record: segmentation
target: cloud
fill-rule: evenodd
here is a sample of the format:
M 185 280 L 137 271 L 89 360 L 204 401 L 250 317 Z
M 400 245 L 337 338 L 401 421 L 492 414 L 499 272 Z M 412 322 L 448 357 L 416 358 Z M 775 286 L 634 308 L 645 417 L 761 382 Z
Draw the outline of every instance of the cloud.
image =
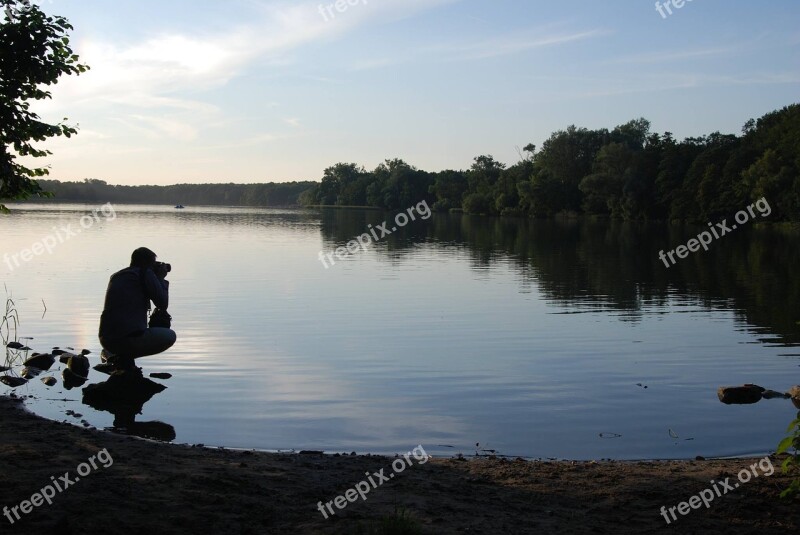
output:
M 735 52 L 735 47 L 719 47 L 715 48 L 708 48 L 665 53 L 661 52 L 649 53 L 642 54 L 624 57 L 606 61 L 605 64 L 653 64 L 678 61 L 729 54 Z
M 441 46 L 428 50 L 448 54 L 450 59 L 463 60 L 471 60 L 484 59 L 513 54 L 539 48 L 561 45 L 593 38 L 609 34 L 610 32 L 598 29 L 583 31 L 542 34 L 540 30 L 529 30 L 515 35 L 495 37 L 477 43 Z
M 112 110 L 137 122 L 147 124 L 150 131 L 182 139 L 192 139 L 201 124 L 207 124 L 224 113 L 219 107 L 201 100 L 203 92 L 225 85 L 242 74 L 253 64 L 286 64 L 290 53 L 304 45 L 339 38 L 361 26 L 390 21 L 461 0 L 384 0 L 380 2 L 357 4 L 328 22 L 319 14 L 319 1 L 289 2 L 250 2 L 252 13 L 243 13 L 244 23 L 213 32 L 194 29 L 191 33 L 169 31 L 124 47 L 93 38 L 83 38 L 74 48 L 91 70 L 83 75 L 64 79 L 53 89 L 53 99 L 35 103 L 36 111 L 44 116 L 61 117 L 66 109 L 73 115 Z M 159 119 L 155 114 L 181 112 L 185 114 L 184 123 L 179 119 Z M 132 115 L 124 113 L 125 108 L 140 109 Z
M 351 6 L 348 10 L 327 23 L 318 10 L 321 1 L 268 1 L 253 0 L 245 4 L 238 23 L 185 28 L 177 19 L 163 31 L 126 44 L 85 35 L 74 36 L 73 49 L 91 69 L 82 75 L 64 78 L 52 89 L 53 99 L 34 102 L 33 109 L 47 121 L 59 121 L 66 115 L 84 125 L 93 134 L 70 140 L 68 155 L 95 160 L 97 154 L 154 152 L 163 150 L 169 142 L 192 143 L 213 147 L 223 135 L 233 147 L 255 146 L 302 135 L 302 123 L 291 115 L 283 121 L 285 132 L 260 133 L 248 127 L 232 130 L 231 124 L 251 119 L 230 111 L 228 102 L 211 101 L 218 93 L 211 92 L 256 69 L 261 73 L 295 63 L 294 54 L 303 47 L 340 39 L 361 27 L 387 23 L 462 0 L 384 0 Z M 277 107 L 278 103 L 268 101 L 257 105 L 261 109 Z
M 717 75 L 705 73 L 660 73 L 656 75 L 650 74 L 621 78 L 601 79 L 597 78 L 591 79 L 591 83 L 596 89 L 585 91 L 561 91 L 557 100 L 569 100 L 575 98 L 602 98 L 643 93 L 654 93 L 687 89 L 695 89 L 703 87 L 722 87 L 760 85 L 775 85 L 800 83 L 800 75 L 790 72 L 781 73 L 763 73 L 734 75 Z

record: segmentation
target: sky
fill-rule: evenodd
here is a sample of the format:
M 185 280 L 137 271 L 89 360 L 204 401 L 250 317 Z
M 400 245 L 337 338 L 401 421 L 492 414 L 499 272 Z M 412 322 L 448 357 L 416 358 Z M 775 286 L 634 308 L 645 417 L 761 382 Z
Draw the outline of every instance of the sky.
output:
M 553 132 L 569 127 L 610 128 L 641 116 L 651 121 L 653 132 L 671 132 L 679 139 L 715 132 L 738 133 L 746 121 L 800 100 L 800 3 L 795 0 L 668 0 L 659 10 L 652 0 L 339 0 L 309 1 L 233 0 L 35 0 L 46 13 L 66 16 L 74 27 L 70 45 L 92 69 L 86 74 L 64 78 L 53 90 L 53 99 L 32 106 L 45 120 L 79 125 L 79 136 L 39 144 L 55 153 L 47 159 L 53 179 L 65 180 L 101 179 L 113 184 L 238 183 L 320 180 L 326 167 L 349 161 L 372 169 L 386 159 L 398 158 L 427 171 L 469 168 L 474 158 L 487 153 L 510 165 L 519 159 L 519 150 L 530 142 L 540 146 Z

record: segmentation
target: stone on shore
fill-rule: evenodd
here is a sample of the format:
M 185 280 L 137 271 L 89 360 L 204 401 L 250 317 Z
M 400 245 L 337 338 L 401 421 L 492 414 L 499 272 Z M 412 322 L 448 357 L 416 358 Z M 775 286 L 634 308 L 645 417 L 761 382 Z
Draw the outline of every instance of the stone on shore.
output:
M 24 361 L 23 365 L 27 367 L 31 367 L 36 368 L 40 370 L 46 371 L 50 369 L 55 362 L 55 358 L 50 354 L 44 354 L 34 353 L 31 357 Z
M 792 402 L 796 408 L 800 409 L 800 386 L 797 385 L 792 387 L 788 393 L 791 397 Z
M 18 377 L 5 375 L 0 378 L 0 382 L 9 386 L 13 388 L 26 384 L 28 380 Z
M 67 365 L 68 369 L 78 376 L 86 378 L 89 375 L 90 365 L 88 358 L 82 355 L 72 355 L 68 360 Z
M 42 377 L 41 380 L 45 385 L 49 386 L 53 386 L 57 384 L 57 380 L 55 377 L 51 376 L 45 376 L 47 377 Z
M 750 384 L 746 384 L 741 386 L 727 387 L 720 387 L 718 390 L 718 397 L 721 402 L 727 404 L 751 404 L 756 403 L 761 400 L 765 389 L 757 385 Z
M 792 396 L 788 393 L 778 392 L 773 390 L 767 389 L 762 394 L 763 399 L 774 399 L 776 398 L 787 399 Z
M 153 378 L 165 380 L 172 378 L 172 374 L 164 372 L 154 372 L 149 374 L 150 377 Z
M 70 358 L 77 355 L 67 352 L 63 351 L 59 353 L 55 351 L 52 353 L 59 356 L 59 361 L 64 364 L 67 364 Z
M 21 371 L 20 375 L 25 379 L 29 380 L 36 377 L 41 374 L 43 370 L 33 367 L 24 367 Z

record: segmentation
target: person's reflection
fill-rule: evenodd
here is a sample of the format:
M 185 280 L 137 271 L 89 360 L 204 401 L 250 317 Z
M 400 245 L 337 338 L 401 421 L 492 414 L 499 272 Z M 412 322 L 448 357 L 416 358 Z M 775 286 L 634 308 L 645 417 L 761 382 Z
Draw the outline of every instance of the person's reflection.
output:
M 146 438 L 169 442 L 176 438 L 176 433 L 173 426 L 159 421 L 141 422 L 135 421 L 136 415 L 141 414 L 144 405 L 155 395 L 163 391 L 166 387 L 151 380 L 123 371 L 113 373 L 105 382 L 93 384 L 83 389 L 83 403 L 97 410 L 111 412 L 114 416 L 113 430 L 128 434 Z

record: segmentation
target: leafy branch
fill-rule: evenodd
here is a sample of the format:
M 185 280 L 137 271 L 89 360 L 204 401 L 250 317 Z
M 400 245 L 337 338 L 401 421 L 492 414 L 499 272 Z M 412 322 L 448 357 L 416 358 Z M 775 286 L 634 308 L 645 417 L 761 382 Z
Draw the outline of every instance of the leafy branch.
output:
M 798 412 L 797 417 L 792 421 L 787 429 L 788 436 L 779 443 L 776 454 L 789 453 L 789 455 L 782 463 L 782 470 L 784 474 L 788 474 L 800 472 L 800 412 Z M 800 494 L 800 473 L 797 478 L 792 481 L 789 487 L 782 491 L 781 498 L 790 498 Z M 793 454 L 788 450 L 794 450 Z

